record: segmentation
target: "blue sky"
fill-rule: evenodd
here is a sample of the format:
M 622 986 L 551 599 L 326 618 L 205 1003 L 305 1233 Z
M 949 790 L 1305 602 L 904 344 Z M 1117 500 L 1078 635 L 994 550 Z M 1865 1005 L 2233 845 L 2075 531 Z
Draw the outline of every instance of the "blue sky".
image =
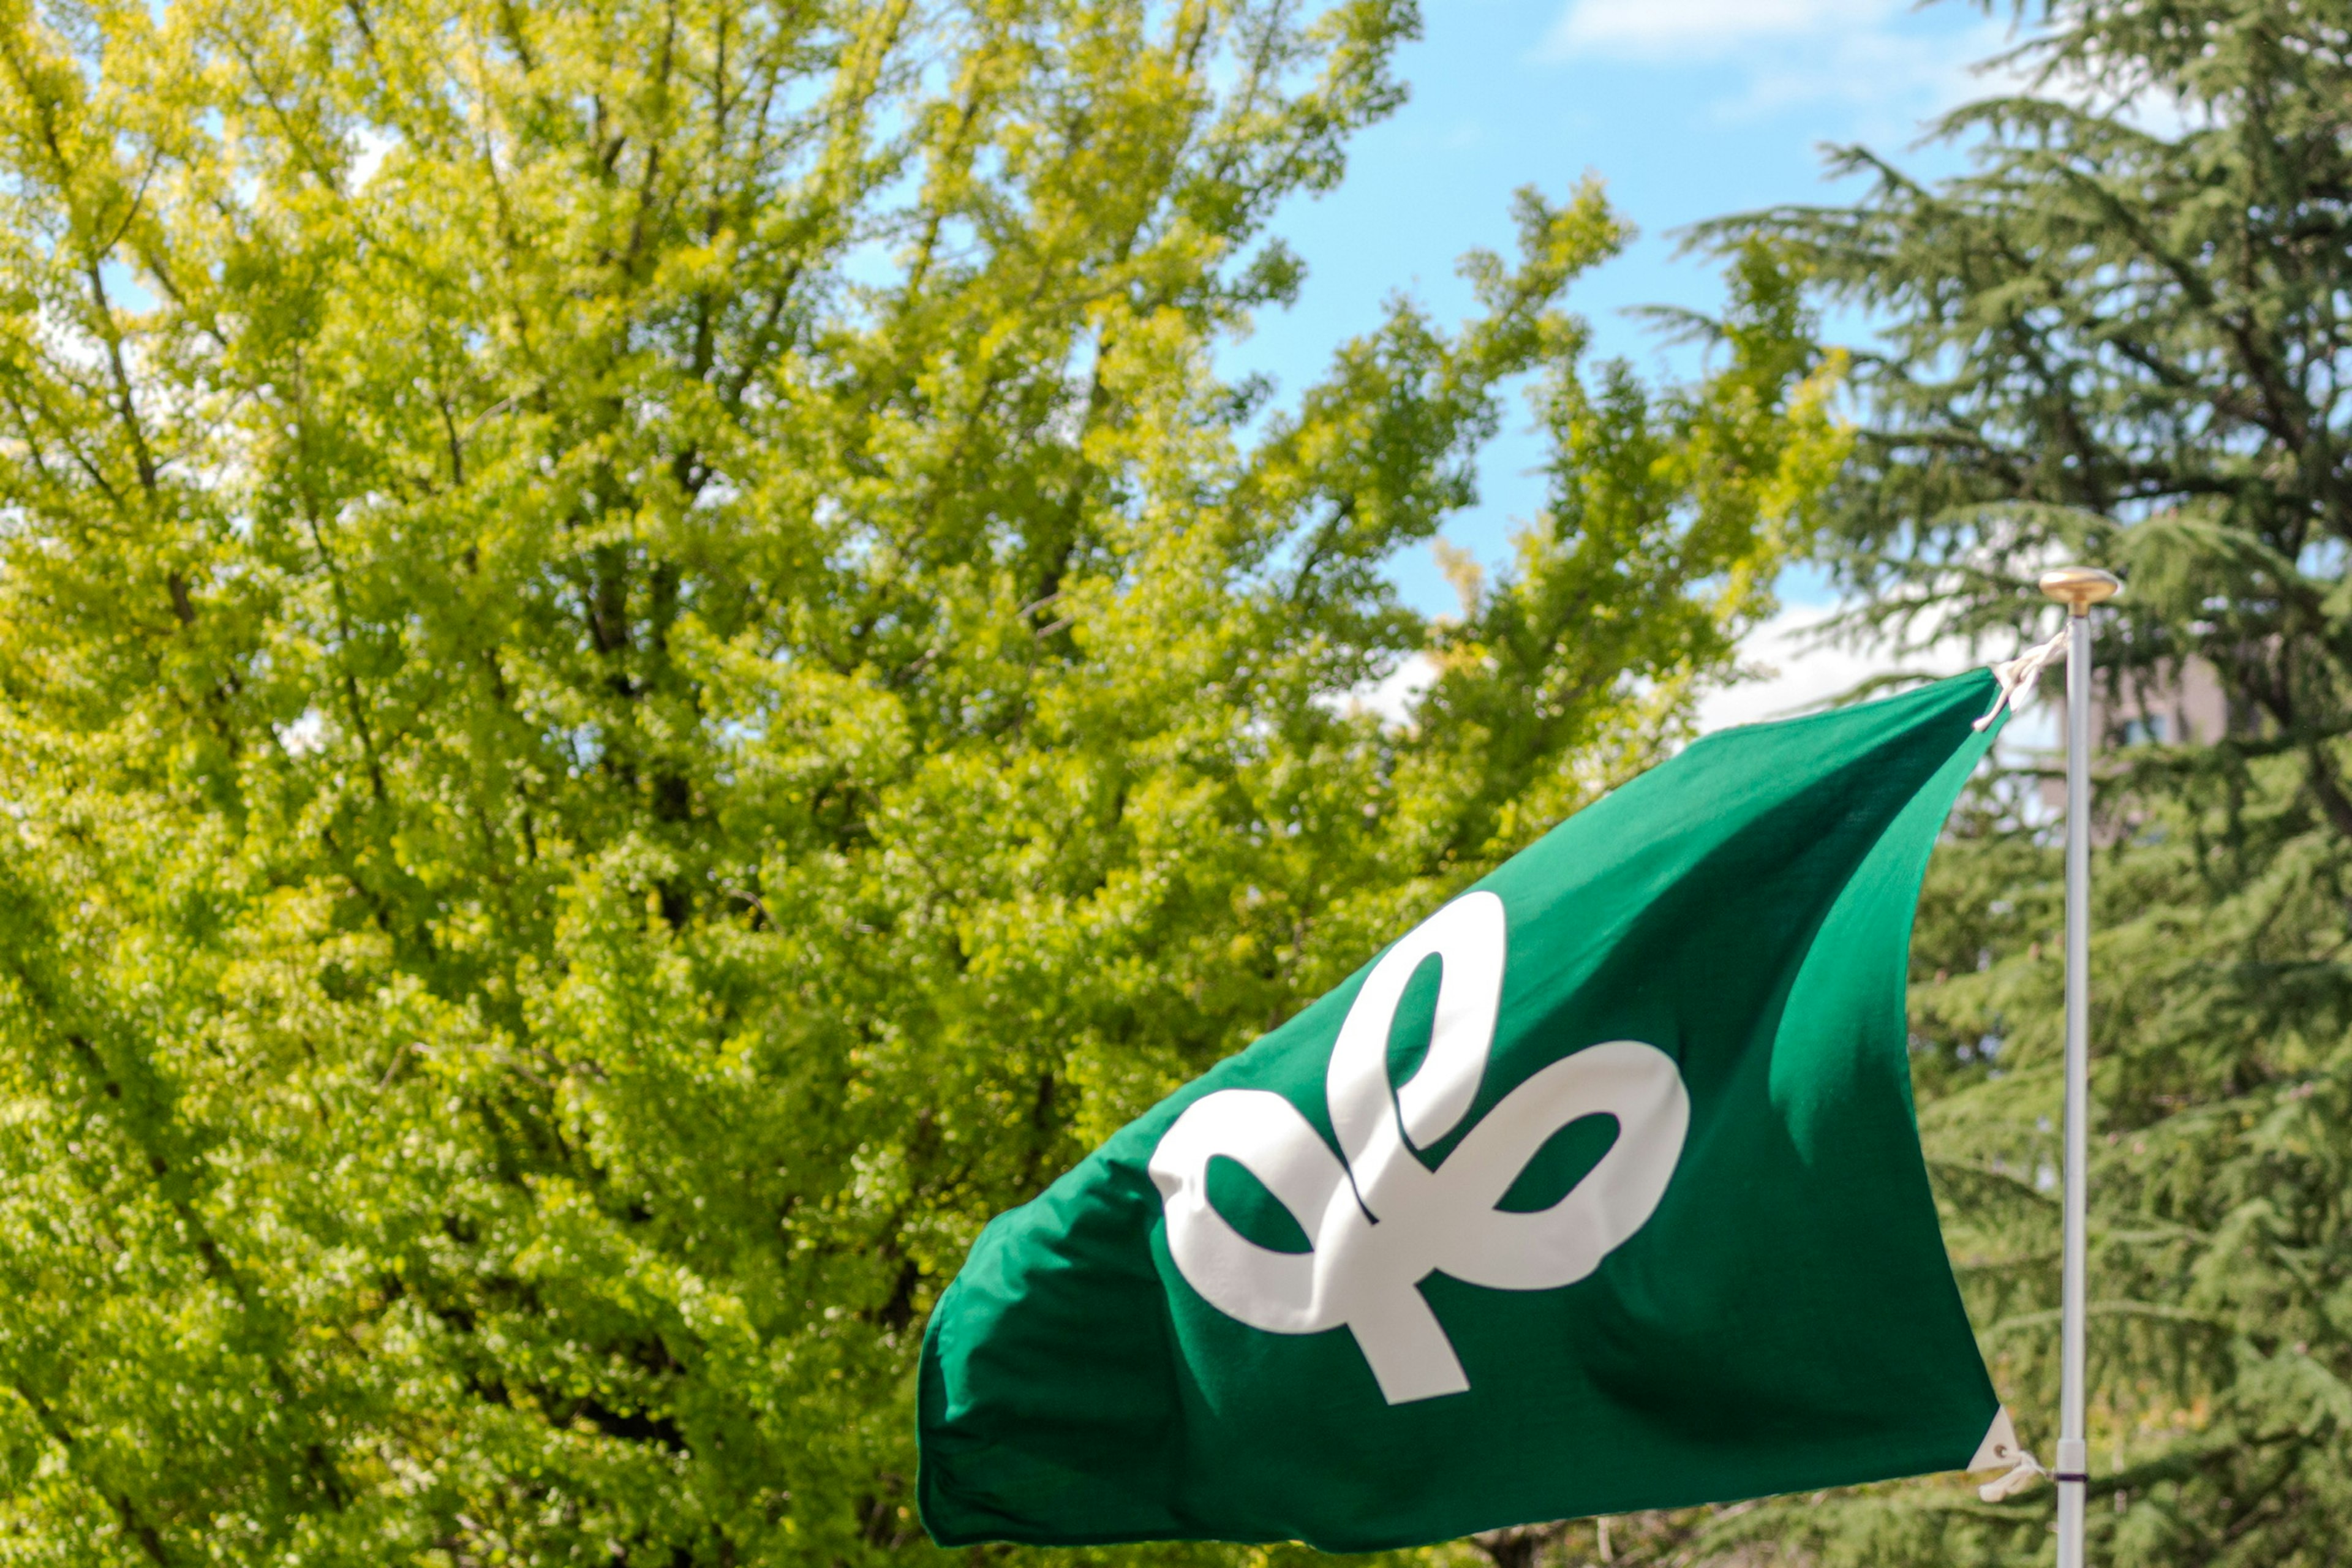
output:
M 1452 273 L 1455 257 L 1474 245 L 1509 251 L 1511 191 L 1530 183 L 1557 199 L 1590 171 L 1642 233 L 1627 253 L 1580 281 L 1570 303 L 1592 322 L 1598 353 L 1626 355 L 1649 371 L 1664 365 L 1659 345 L 1624 310 L 1647 302 L 1715 308 L 1720 282 L 1704 262 L 1674 257 L 1674 231 L 1697 219 L 1781 202 L 1838 200 L 1841 189 L 1822 181 L 1822 145 L 1860 140 L 1927 171 L 1952 165 L 1949 152 L 1908 153 L 1931 116 L 2000 86 L 1969 68 L 2008 42 L 2006 23 L 1959 3 L 1914 9 L 1900 0 L 1428 0 L 1424 38 L 1402 51 L 1397 67 L 1412 91 L 1406 107 L 1355 141 L 1345 182 L 1332 194 L 1292 200 L 1275 224 L 1309 267 L 1303 296 L 1290 310 L 1265 313 L 1253 338 L 1224 357 L 1230 371 L 1265 371 L 1293 394 L 1318 373 L 1335 345 L 1377 323 L 1385 296 L 1407 289 L 1446 320 L 1470 310 L 1469 289 Z M 1511 528 L 1540 507 L 1539 446 L 1528 433 L 1524 405 L 1515 402 L 1507 431 L 1481 464 L 1481 506 L 1447 527 L 1448 537 L 1490 563 L 1506 558 Z M 1409 600 L 1427 611 L 1452 609 L 1454 598 L 1426 548 L 1406 552 L 1393 570 Z M 1820 600 L 1818 587 L 1800 580 L 1783 585 L 1792 606 Z

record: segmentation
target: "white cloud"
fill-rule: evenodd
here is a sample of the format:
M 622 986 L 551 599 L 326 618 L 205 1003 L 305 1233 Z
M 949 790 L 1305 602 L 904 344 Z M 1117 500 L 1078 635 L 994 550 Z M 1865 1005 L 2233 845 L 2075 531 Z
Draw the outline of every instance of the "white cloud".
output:
M 327 716 L 316 707 L 310 707 L 288 723 L 276 727 L 276 734 L 289 755 L 299 758 L 322 751 L 330 740 Z
M 2006 92 L 2021 85 L 2002 70 L 1980 71 L 1978 63 L 2002 52 L 2015 40 L 2008 26 L 1997 19 L 1922 16 L 1904 0 L 1570 0 L 1539 51 L 1550 60 L 1611 60 L 1656 68 L 1731 65 L 1744 79 L 1744 87 L 1709 106 L 1718 119 L 1744 119 L 1812 102 L 1840 103 L 1864 112 L 1849 132 L 1874 140 L 1911 134 L 1921 121 L 1971 99 Z
M 1711 692 L 1699 703 L 1698 724 L 1703 731 L 1789 717 L 1822 707 L 1885 667 L 1883 661 L 1853 648 L 1823 645 L 1818 639 L 1832 612 L 1819 607 L 1787 608 L 1748 635 L 1741 643 L 1741 662 L 1760 672 L 1761 677 Z
M 1988 22 L 1958 37 L 1925 37 L 1884 32 L 1847 34 L 1806 49 L 1760 54 L 1751 60 L 1746 91 L 1714 105 L 1718 117 L 1734 120 L 1766 114 L 1804 102 L 1840 102 L 1864 110 L 1900 109 L 1903 123 L 1864 123 L 1856 128 L 1867 141 L 1910 134 L 1919 120 L 1932 118 L 1964 102 L 2020 90 L 2024 84 L 2005 71 L 1978 69 L 1978 63 L 2002 50 L 2009 41 L 2005 27 Z
M 1786 608 L 1742 639 L 1741 662 L 1764 673 L 1762 677 L 1710 693 L 1701 701 L 1697 719 L 1702 731 L 1795 716 L 1827 707 L 1874 676 L 1894 669 L 1940 676 L 1958 673 L 1987 660 L 1971 654 L 1964 639 L 1946 638 L 1921 651 L 1895 659 L 1879 649 L 1825 640 L 1825 628 L 1836 612 L 1830 606 L 1804 606 Z
M 1435 662 L 1425 653 L 1415 652 L 1406 657 L 1383 679 L 1369 684 L 1349 694 L 1345 705 L 1377 714 L 1387 725 L 1399 726 L 1408 722 L 1421 697 L 1434 684 L 1438 672 Z
M 386 155 L 396 142 L 394 137 L 362 125 L 353 132 L 350 175 L 352 189 L 357 191 L 364 188 L 374 177 Z
M 1874 676 L 1892 670 L 1940 677 L 1956 674 L 2011 656 L 2022 648 L 2000 647 L 1971 650 L 1966 639 L 1949 637 L 1897 659 L 1879 648 L 1824 641 L 1823 631 L 1835 611 L 1830 606 L 1789 607 L 1743 638 L 1740 650 L 1743 664 L 1769 672 L 1757 679 L 1709 693 L 1698 705 L 1698 727 L 1703 733 L 1743 724 L 1794 717 L 1825 709 Z M 2046 694 L 2024 698 L 2000 739 L 2000 754 L 2011 763 L 2057 745 L 2056 709 Z
M 1896 0 L 1571 0 L 1544 45 L 1547 55 L 1600 54 L 1651 58 L 1687 58 L 1693 55 L 1717 55 L 1758 39 L 1800 37 L 1880 25 L 1898 8 Z

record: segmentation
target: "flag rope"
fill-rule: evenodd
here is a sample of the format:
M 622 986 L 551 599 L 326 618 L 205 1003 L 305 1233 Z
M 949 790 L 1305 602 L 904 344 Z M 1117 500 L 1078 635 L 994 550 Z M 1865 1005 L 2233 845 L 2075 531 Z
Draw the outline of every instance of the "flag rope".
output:
M 2003 1475 L 1979 1487 L 1978 1493 L 1981 1500 L 1990 1503 L 2001 1501 L 2031 1486 L 2037 1480 L 2048 1477 L 2050 1473 L 2029 1450 L 2019 1447 L 2014 1467 Z
M 1979 732 L 1988 728 L 1998 718 L 2005 706 L 2011 706 L 2018 693 L 2031 687 L 2051 663 L 2065 661 L 2069 632 L 2063 625 L 2056 635 L 2010 660 L 1993 664 L 1990 668 L 2000 689 L 1991 709 L 1972 725 Z

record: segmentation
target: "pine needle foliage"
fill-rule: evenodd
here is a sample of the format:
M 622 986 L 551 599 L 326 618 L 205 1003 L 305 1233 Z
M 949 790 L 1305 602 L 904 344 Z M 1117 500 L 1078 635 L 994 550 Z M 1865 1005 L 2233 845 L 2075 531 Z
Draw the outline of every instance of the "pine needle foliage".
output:
M 1837 161 L 1874 185 L 1852 206 L 1780 209 L 1714 225 L 1700 242 L 1785 246 L 1832 299 L 1870 313 L 1884 336 L 1853 362 L 1860 426 L 1824 538 L 1864 622 L 1894 638 L 1974 632 L 2001 653 L 2054 624 L 2033 577 L 2062 559 L 2102 560 L 2126 573 L 2127 594 L 2104 618 L 2099 657 L 2116 712 L 2210 666 L 2229 700 L 2225 732 L 2112 751 L 2101 778 L 2094 955 L 2090 1532 L 2095 1563 L 2312 1565 L 2341 1562 L 2352 1528 L 2352 815 L 2342 779 L 2352 715 L 2352 6 L 2258 0 L 2063 0 L 2022 12 L 2027 42 L 2006 62 L 2032 89 L 1960 109 L 1939 127 L 1971 160 L 1966 173 L 1928 184 L 1858 148 Z M 2001 1390 L 2045 1459 L 2055 1438 L 2063 880 L 2055 839 L 2026 779 L 1988 787 L 1937 858 L 1915 940 L 1914 1045 L 1923 1127 L 1956 1264 Z M 2050 1489 L 1989 1505 L 1955 1480 L 1930 1480 L 1695 1518 L 1644 1561 L 1978 1565 L 2048 1562 Z

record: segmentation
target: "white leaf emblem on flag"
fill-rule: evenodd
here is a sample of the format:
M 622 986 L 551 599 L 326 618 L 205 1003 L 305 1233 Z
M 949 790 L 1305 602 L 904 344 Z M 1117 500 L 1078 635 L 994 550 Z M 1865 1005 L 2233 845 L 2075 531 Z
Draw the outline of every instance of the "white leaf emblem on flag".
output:
M 1368 975 L 1338 1034 L 1326 1073 L 1327 1105 L 1345 1163 L 1289 1100 L 1266 1089 L 1221 1089 L 1190 1105 L 1156 1144 L 1148 1169 L 1163 1199 L 1169 1250 L 1186 1281 L 1221 1312 L 1263 1331 L 1299 1335 L 1348 1327 L 1390 1405 L 1466 1391 L 1471 1386 L 1444 1328 L 1416 1286 L 1433 1272 L 1496 1289 L 1548 1290 L 1582 1280 L 1650 1218 L 1679 1160 L 1689 1121 L 1688 1096 L 1674 1058 L 1646 1043 L 1622 1040 L 1592 1045 L 1541 1068 L 1479 1120 L 1435 1171 L 1415 1154 L 1450 1135 L 1472 1106 L 1487 1064 L 1501 994 L 1507 941 L 1505 909 L 1496 894 L 1479 890 L 1450 903 L 1391 948 Z M 1556 1204 L 1528 1214 L 1497 1207 L 1514 1182 L 1555 1131 L 1594 1113 L 1614 1116 L 1619 1134 L 1601 1161 Z M 1220 1155 L 1241 1163 L 1287 1209 L 1313 1242 L 1307 1253 L 1278 1252 L 1244 1237 L 1208 1200 L 1207 1168 Z M 1392 1093 L 1386 1062 L 1390 1027 L 1414 969 L 1433 953 L 1444 964 L 1430 1044 L 1420 1068 Z

